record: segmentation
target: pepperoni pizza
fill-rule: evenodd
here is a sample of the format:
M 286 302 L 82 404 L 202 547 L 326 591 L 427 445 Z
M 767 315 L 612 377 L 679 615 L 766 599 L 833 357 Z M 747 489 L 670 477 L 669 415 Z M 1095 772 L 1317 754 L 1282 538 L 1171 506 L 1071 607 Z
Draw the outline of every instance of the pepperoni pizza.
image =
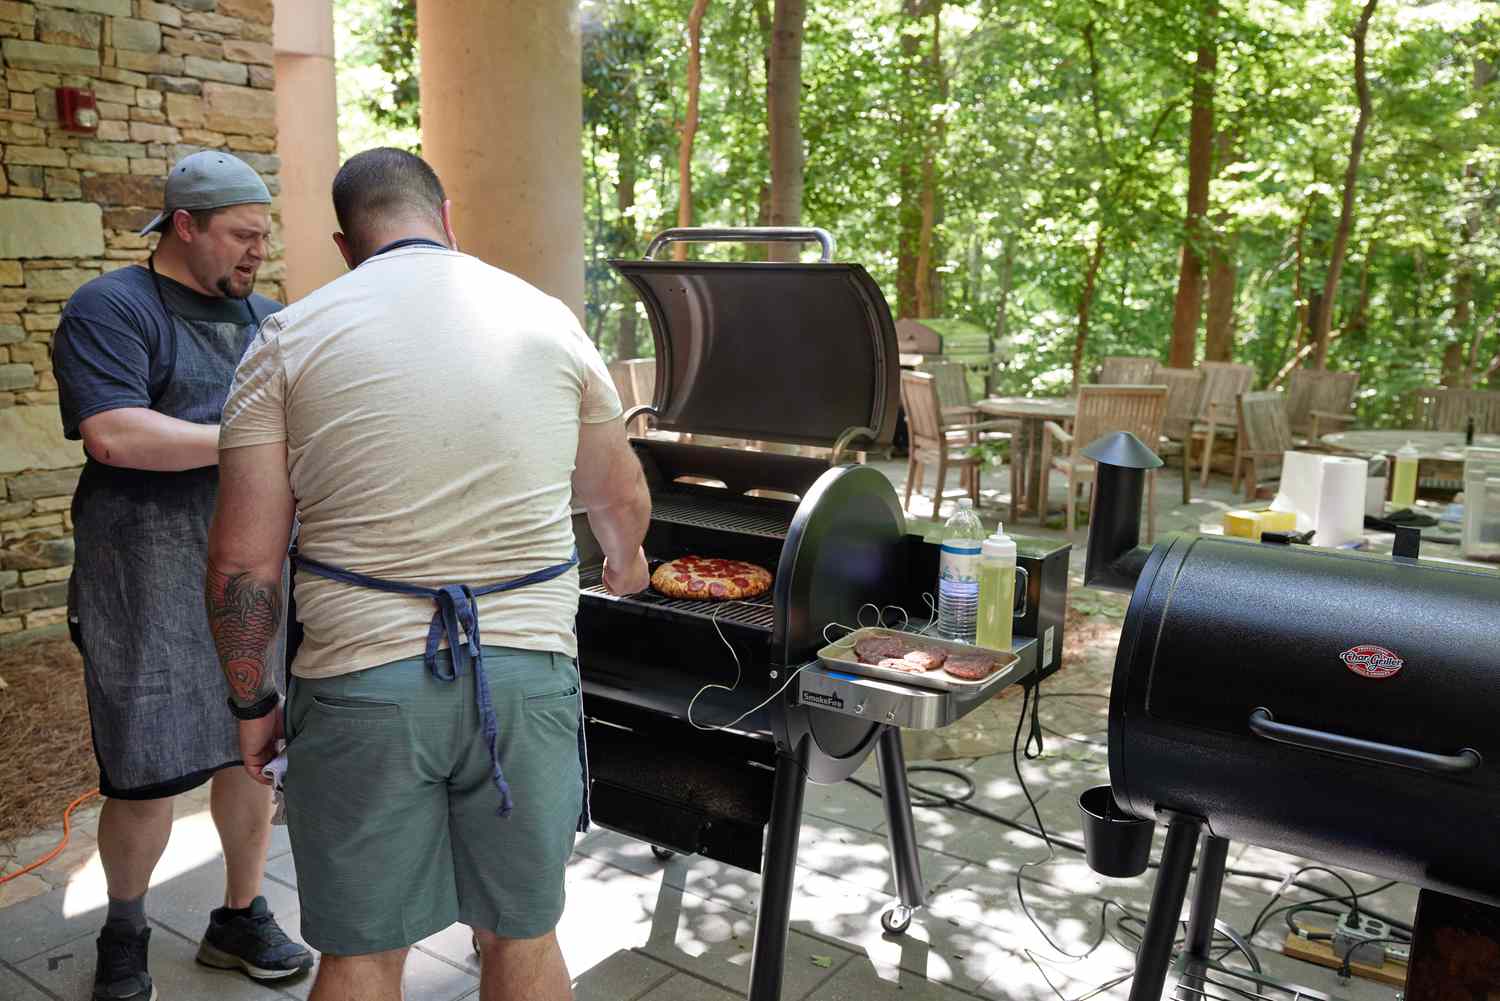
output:
M 772 574 L 764 568 L 748 562 L 695 556 L 685 556 L 662 564 L 652 573 L 651 584 L 656 591 L 673 598 L 712 600 L 748 599 L 764 594 L 771 588 Z

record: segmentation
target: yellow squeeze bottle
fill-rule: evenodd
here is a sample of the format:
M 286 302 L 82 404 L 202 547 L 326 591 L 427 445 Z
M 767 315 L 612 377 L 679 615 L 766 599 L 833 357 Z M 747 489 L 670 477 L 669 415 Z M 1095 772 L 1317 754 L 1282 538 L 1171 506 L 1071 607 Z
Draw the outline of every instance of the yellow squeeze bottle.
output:
M 1416 497 L 1418 463 L 1420 451 L 1409 442 L 1395 453 L 1394 473 L 1392 486 L 1391 503 L 1396 509 L 1409 508 L 1414 504 Z
M 1017 547 L 1014 540 L 1003 533 L 1003 526 L 997 525 L 996 532 L 983 542 L 978 567 L 979 595 L 976 645 L 1005 652 L 1011 650 L 1013 627 L 1013 611 L 1015 602 L 1016 560 Z

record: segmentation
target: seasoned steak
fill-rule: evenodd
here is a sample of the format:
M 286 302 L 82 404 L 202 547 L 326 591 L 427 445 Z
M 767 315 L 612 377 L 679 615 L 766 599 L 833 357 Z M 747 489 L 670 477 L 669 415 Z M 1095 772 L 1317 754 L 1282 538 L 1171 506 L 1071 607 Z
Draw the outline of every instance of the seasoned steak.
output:
M 902 659 L 910 647 L 904 641 L 891 637 L 874 636 L 861 639 L 856 642 L 854 648 L 857 658 L 861 663 L 876 664 L 885 659 Z
M 993 658 L 982 656 L 957 656 L 948 658 L 943 668 L 951 675 L 964 681 L 978 681 L 984 679 L 998 669 L 1000 663 Z

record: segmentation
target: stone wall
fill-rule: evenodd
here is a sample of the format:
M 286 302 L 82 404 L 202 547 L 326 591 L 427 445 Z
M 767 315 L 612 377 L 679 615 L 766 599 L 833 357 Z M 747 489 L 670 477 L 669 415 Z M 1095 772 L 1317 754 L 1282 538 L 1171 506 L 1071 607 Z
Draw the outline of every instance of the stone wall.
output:
M 65 632 L 65 589 L 72 562 L 70 501 L 84 455 L 79 445 L 62 438 L 49 346 L 65 300 L 80 284 L 108 270 L 144 261 L 155 238 L 134 235 L 162 206 L 164 179 L 170 164 L 183 155 L 205 148 L 227 148 L 259 170 L 274 195 L 278 194 L 271 0 L 0 0 L 0 255 L 0 647 Z M 55 91 L 63 85 L 94 91 L 101 120 L 97 135 L 74 135 L 59 128 Z M 273 237 L 273 258 L 261 269 L 259 291 L 285 302 L 278 238 Z

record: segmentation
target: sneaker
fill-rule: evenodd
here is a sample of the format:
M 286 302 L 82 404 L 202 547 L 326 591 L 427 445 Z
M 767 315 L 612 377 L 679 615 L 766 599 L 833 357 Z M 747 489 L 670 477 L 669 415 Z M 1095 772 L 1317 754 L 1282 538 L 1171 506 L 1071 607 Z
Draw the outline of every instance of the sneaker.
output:
M 220 969 L 238 969 L 257 981 L 278 980 L 304 973 L 313 966 L 313 956 L 307 948 L 289 938 L 275 921 L 264 897 L 258 895 L 243 912 L 220 907 L 211 912 L 210 921 L 196 956 L 197 963 Z
M 92 997 L 93 1001 L 157 1001 L 158 996 L 151 977 L 147 970 L 147 958 L 150 929 L 146 927 L 138 933 L 105 925 L 97 941 L 97 960 Z

